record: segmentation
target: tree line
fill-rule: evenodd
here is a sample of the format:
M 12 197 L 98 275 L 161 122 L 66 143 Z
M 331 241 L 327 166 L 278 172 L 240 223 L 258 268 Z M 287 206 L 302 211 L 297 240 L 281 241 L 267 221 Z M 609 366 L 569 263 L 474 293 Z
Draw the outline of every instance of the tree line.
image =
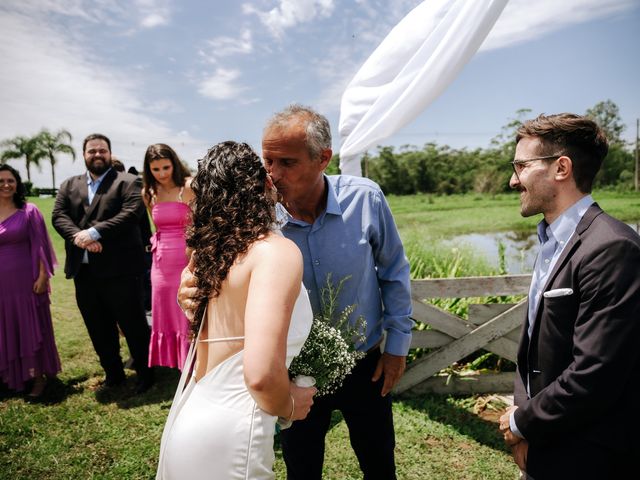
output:
M 529 109 L 520 109 L 492 140 L 489 147 L 470 150 L 453 148 L 431 142 L 420 148 L 413 146 L 404 146 L 398 149 L 390 146 L 379 146 L 376 155 L 365 155 L 362 160 L 362 170 L 365 176 L 377 182 L 386 194 L 405 195 L 419 193 L 451 194 L 472 192 L 492 194 L 509 191 L 508 183 L 512 172 L 509 163 L 513 158 L 515 147 L 515 132 L 525 119 L 531 116 Z M 593 119 L 605 130 L 610 142 L 609 152 L 595 182 L 595 187 L 633 188 L 635 161 L 631 146 L 625 143 L 621 136 L 625 127 L 620 118 L 618 106 L 609 99 L 598 103 L 586 111 L 585 115 Z M 1 142 L 0 163 L 12 159 L 25 159 L 27 175 L 26 188 L 31 189 L 30 167 L 34 165 L 40 168 L 41 161 L 47 161 L 51 164 L 52 188 L 56 189 L 55 168 L 58 154 L 69 154 L 75 161 L 76 153 L 71 145 L 72 135 L 63 128 L 56 133 L 43 129 L 33 137 L 18 136 Z M 329 174 L 338 173 L 339 156 L 335 154 L 327 170 Z
M 31 166 L 34 165 L 40 169 L 41 162 L 46 160 L 51 164 L 52 188 L 56 189 L 55 170 L 58 154 L 70 154 L 74 162 L 76 157 L 75 151 L 71 145 L 72 137 L 70 133 L 66 130 L 62 129 L 55 133 L 43 128 L 40 132 L 31 137 L 24 136 L 20 135 L 3 141 L 0 144 L 3 150 L 0 154 L 0 162 L 4 164 L 7 160 L 24 158 L 26 166 L 27 178 L 25 185 L 27 189 L 27 193 L 31 193 L 32 186 L 31 177 Z
M 365 176 L 377 182 L 386 194 L 406 195 L 420 193 L 451 194 L 472 192 L 492 194 L 509 191 L 508 183 L 512 173 L 510 163 L 514 156 L 516 131 L 526 118 L 531 118 L 530 109 L 521 109 L 491 142 L 489 148 L 465 149 L 455 149 L 448 146 L 429 142 L 421 148 L 413 146 L 404 146 L 398 149 L 388 146 L 379 146 L 376 155 L 365 155 L 362 161 L 362 170 Z M 610 143 L 609 152 L 595 181 L 595 187 L 614 187 L 630 190 L 633 186 L 635 161 L 631 146 L 625 143 L 621 136 L 625 128 L 620 118 L 618 106 L 610 100 L 606 100 L 587 110 L 584 114 L 597 122 L 605 131 Z M 339 156 L 335 155 L 329 168 L 329 173 L 338 173 Z

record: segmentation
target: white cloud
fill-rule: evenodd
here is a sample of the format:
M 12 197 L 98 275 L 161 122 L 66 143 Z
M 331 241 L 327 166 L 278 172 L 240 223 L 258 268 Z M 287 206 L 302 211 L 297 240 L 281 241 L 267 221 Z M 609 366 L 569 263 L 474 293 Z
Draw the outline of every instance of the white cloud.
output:
M 153 28 L 158 26 L 162 26 L 168 24 L 168 18 L 158 13 L 152 13 L 143 17 L 140 22 L 140 25 L 145 28 Z
M 229 100 L 239 97 L 247 88 L 242 86 L 236 81 L 240 76 L 240 71 L 233 69 L 218 68 L 213 74 L 204 79 L 199 83 L 198 90 L 201 95 L 217 100 Z
M 108 135 L 112 140 L 115 153 L 128 164 L 140 166 L 146 146 L 161 141 L 171 144 L 175 141 L 184 144 L 184 138 L 174 133 L 165 122 L 155 116 L 141 99 L 142 86 L 131 79 L 131 75 L 102 62 L 93 52 L 84 50 L 84 44 L 69 40 L 71 32 L 62 32 L 28 14 L 0 12 L 0 56 L 3 60 L 3 67 L 0 71 L 0 101 L 3 111 L 0 121 L 0 138 L 35 134 L 40 128 L 45 127 L 55 131 L 63 127 L 72 133 L 77 154 L 81 154 L 81 141 L 87 134 L 97 131 Z M 62 157 L 57 170 L 57 178 L 61 180 L 83 169 L 81 157 L 74 163 Z M 49 185 L 50 179 L 46 165 L 41 175 L 33 171 L 36 185 Z M 170 108 L 170 103 L 163 104 L 161 99 L 156 99 L 159 108 Z M 195 153 L 181 152 L 186 159 L 195 158 Z M 188 144 L 199 144 L 193 138 Z
M 45 15 L 50 14 L 81 19 L 85 23 L 100 24 L 112 27 L 117 26 L 123 27 L 132 25 L 148 29 L 169 24 L 171 16 L 170 0 L 137 0 L 133 2 L 125 0 L 103 0 L 98 2 L 90 0 L 3 0 L 2 7 L 11 11 L 28 14 L 42 19 Z
M 203 74 L 204 78 L 198 82 L 198 92 L 205 97 L 217 100 L 224 100 L 235 99 L 244 105 L 257 102 L 256 98 L 248 100 L 239 96 L 248 88 L 237 85 L 236 80 L 240 75 L 240 71 L 236 69 L 228 69 L 218 66 L 215 72 L 209 75 Z M 219 58 L 235 55 L 247 55 L 253 51 L 252 35 L 250 29 L 244 29 L 238 38 L 227 36 L 220 36 L 207 41 L 207 48 L 198 50 L 198 55 L 207 63 L 213 65 L 219 65 Z
M 122 7 L 116 0 L 106 0 L 99 3 L 90 3 L 86 0 L 3 0 L 2 7 L 8 11 L 16 13 L 22 13 L 37 18 L 43 18 L 50 15 L 56 15 L 80 19 L 84 22 L 92 24 L 97 23 L 112 26 L 117 23 L 116 19 L 125 15 L 128 9 Z
M 171 11 L 167 0 L 136 0 L 135 4 L 138 7 L 140 20 L 139 21 L 140 26 L 147 29 L 162 26 L 169 24 Z
M 149 113 L 158 114 L 167 114 L 180 113 L 184 112 L 184 108 L 180 104 L 173 100 L 169 99 L 155 99 L 142 106 L 141 110 Z
M 511 0 L 506 7 L 482 46 L 480 50 L 489 50 L 502 48 L 529 41 L 569 26 L 579 24 L 620 13 L 637 6 L 637 0 L 565 0 L 561 2 L 554 0 L 538 0 L 534 2 L 527 0 Z
M 283 35 L 285 30 L 293 27 L 301 23 L 309 22 L 315 19 L 320 19 L 329 17 L 333 13 L 335 6 L 334 0 L 279 0 L 279 5 L 268 11 L 262 11 L 250 4 L 243 4 L 243 12 L 246 14 L 256 14 L 262 22 L 270 31 L 274 36 L 279 38 Z
M 207 41 L 207 51 L 203 50 L 199 50 L 199 54 L 203 57 L 210 63 L 217 63 L 217 59 L 219 58 L 238 54 L 241 55 L 252 53 L 253 49 L 252 35 L 250 29 L 244 29 L 241 33 L 239 38 L 237 38 L 226 36 L 220 36 Z

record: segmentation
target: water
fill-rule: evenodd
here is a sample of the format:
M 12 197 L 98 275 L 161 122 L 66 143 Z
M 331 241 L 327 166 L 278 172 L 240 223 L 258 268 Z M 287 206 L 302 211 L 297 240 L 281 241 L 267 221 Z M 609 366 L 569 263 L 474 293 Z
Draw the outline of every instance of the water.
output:
M 461 235 L 448 240 L 444 243 L 451 246 L 468 246 L 484 257 L 491 266 L 498 267 L 499 261 L 498 244 L 502 243 L 505 247 L 505 260 L 508 274 L 531 273 L 537 252 L 538 239 L 536 233 L 532 231 L 523 232 L 500 232 L 494 233 Z M 640 220 L 627 224 L 640 234 Z

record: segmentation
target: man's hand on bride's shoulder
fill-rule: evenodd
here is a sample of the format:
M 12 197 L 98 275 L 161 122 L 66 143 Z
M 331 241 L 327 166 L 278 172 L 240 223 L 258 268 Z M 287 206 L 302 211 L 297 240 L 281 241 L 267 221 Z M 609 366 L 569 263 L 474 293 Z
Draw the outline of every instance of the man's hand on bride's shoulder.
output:
M 313 403 L 313 397 L 317 391 L 317 387 L 300 387 L 290 381 L 290 393 L 295 403 L 291 420 L 302 420 L 307 416 Z
M 195 265 L 195 250 L 191 254 L 189 263 L 183 270 L 181 274 L 181 281 L 178 289 L 177 300 L 179 305 L 189 320 L 193 320 L 194 314 L 195 314 L 197 289 L 196 284 L 196 278 L 193 272 Z

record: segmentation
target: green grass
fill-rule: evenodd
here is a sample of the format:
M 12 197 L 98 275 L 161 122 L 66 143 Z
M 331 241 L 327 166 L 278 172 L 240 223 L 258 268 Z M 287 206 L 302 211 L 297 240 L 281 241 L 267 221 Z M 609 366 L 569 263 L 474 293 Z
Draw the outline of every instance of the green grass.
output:
M 117 395 L 99 396 L 95 391 L 103 375 L 75 303 L 73 282 L 65 279 L 60 265 L 52 282 L 52 313 L 56 338 L 63 369 L 57 380 L 49 384 L 44 400 L 29 404 L 23 396 L 0 390 L 0 479 L 149 479 L 154 477 L 161 433 L 178 379 L 177 371 L 159 368 L 156 386 L 142 396 L 133 396 L 133 377 Z M 517 479 L 517 471 L 502 443 L 495 424 L 484 421 L 470 411 L 474 398 L 421 397 L 394 401 L 396 430 L 398 477 L 402 479 Z M 446 197 L 391 197 L 390 202 L 405 241 L 415 238 L 430 245 L 445 236 L 518 228 L 533 229 L 537 219 L 522 220 L 519 216 L 517 196 L 503 195 L 491 198 L 467 195 Z M 340 415 L 335 413 L 332 431 L 328 434 L 324 479 L 341 480 L 361 478 L 354 454 L 349 447 L 348 433 Z M 619 217 L 630 221 L 640 217 L 640 195 L 595 194 L 603 207 Z M 454 268 L 461 272 L 488 273 L 481 259 L 462 264 L 434 265 L 444 271 Z M 53 199 L 34 199 L 49 223 Z M 61 265 L 64 261 L 63 240 L 51 228 L 53 241 Z M 285 478 L 281 452 L 276 442 L 276 478 Z M 435 245 L 431 254 L 424 250 L 419 253 L 427 264 L 438 253 Z M 128 356 L 123 342 L 123 357 Z
M 482 233 L 506 231 L 527 231 L 534 232 L 537 222 L 541 219 L 540 215 L 528 218 L 521 217 L 519 207 L 519 197 L 517 192 L 506 194 L 499 194 L 494 196 L 473 194 L 444 196 L 438 196 L 429 194 L 405 196 L 389 195 L 388 200 L 404 242 L 417 238 L 436 240 L 469 233 Z M 594 198 L 604 210 L 620 220 L 630 222 L 640 220 L 640 192 L 597 191 L 592 194 Z

